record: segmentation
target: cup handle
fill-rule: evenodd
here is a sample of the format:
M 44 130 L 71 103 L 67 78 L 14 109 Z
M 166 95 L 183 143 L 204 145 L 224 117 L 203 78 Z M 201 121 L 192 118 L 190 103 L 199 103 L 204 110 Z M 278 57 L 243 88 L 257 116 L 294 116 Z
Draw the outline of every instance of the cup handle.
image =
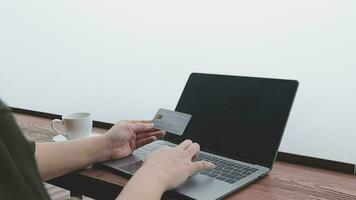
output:
M 59 119 L 56 119 L 52 120 L 50 124 L 52 128 L 53 129 L 60 134 L 65 136 L 66 134 L 66 133 L 56 128 L 55 125 L 57 123 L 59 123 L 63 125 L 63 121 Z

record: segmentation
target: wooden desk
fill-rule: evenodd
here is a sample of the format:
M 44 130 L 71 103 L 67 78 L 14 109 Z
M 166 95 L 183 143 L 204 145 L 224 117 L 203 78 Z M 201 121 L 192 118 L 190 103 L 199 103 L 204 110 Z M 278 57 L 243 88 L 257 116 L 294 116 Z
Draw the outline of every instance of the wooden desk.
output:
M 297 165 L 280 162 L 276 162 L 272 171 L 264 178 L 231 195 L 226 199 L 233 200 L 247 200 L 256 199 L 260 200 L 283 199 L 336 200 L 356 200 L 356 176 L 342 173 Z M 84 195 L 96 199 L 114 199 L 125 184 L 128 181 L 124 178 L 103 170 L 88 168 L 51 180 L 50 183 L 68 190 L 74 193 Z M 15 114 L 16 119 L 23 132 L 29 140 L 40 142 L 50 141 L 55 134 L 49 126 L 50 120 L 48 119 L 22 114 Z M 105 129 L 94 128 L 94 132 L 103 133 Z

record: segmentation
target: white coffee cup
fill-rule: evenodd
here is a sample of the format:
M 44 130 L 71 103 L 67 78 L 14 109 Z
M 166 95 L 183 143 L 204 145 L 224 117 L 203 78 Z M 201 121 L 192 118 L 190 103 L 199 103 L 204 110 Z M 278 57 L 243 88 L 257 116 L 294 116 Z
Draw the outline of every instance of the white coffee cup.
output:
M 62 116 L 62 119 L 56 119 L 52 120 L 51 124 L 50 124 L 53 129 L 64 136 L 68 139 L 75 139 L 87 137 L 91 135 L 92 131 L 92 121 L 90 113 L 86 113 L 82 112 L 83 113 L 74 113 Z M 56 124 L 61 124 L 64 129 L 64 131 L 59 130 L 56 126 Z

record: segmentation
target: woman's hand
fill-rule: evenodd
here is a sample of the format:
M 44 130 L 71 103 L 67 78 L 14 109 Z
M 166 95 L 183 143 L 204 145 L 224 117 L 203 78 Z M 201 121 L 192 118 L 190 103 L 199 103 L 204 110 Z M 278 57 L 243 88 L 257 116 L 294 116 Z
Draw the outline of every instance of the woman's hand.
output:
M 173 189 L 183 183 L 187 178 L 193 174 L 198 171 L 211 169 L 215 167 L 215 165 L 209 162 L 205 161 L 199 161 L 195 162 L 191 160 L 197 156 L 200 150 L 200 144 L 194 143 L 190 140 L 186 140 L 175 148 L 167 147 L 163 148 L 156 151 L 149 155 L 142 166 L 142 170 L 147 171 L 155 174 L 157 179 L 162 185 L 165 190 L 169 190 Z
M 209 162 L 203 161 L 193 162 L 192 159 L 198 155 L 200 148 L 198 144 L 188 140 L 186 140 L 176 147 L 175 148 L 167 147 L 158 150 L 149 155 L 144 162 L 143 166 L 139 169 L 126 185 L 121 193 L 116 200 L 124 200 L 128 199 L 133 200 L 139 200 L 143 199 L 148 200 L 155 200 L 160 199 L 163 192 L 175 188 L 184 182 L 189 176 L 198 171 L 211 169 L 215 167 L 215 165 Z
M 106 153 L 105 160 L 117 159 L 125 157 L 129 155 L 136 149 L 144 145 L 154 141 L 157 139 L 161 138 L 165 135 L 165 131 L 159 131 L 154 129 L 151 121 L 122 121 L 117 123 L 109 130 L 102 136 L 105 138 L 106 148 Z

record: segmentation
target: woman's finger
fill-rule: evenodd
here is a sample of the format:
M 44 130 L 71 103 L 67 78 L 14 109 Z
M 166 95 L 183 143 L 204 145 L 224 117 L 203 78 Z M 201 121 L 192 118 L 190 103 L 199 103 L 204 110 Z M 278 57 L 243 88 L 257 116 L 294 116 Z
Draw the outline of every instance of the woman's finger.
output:
M 147 138 L 152 136 L 156 136 L 156 138 L 162 138 L 166 133 L 163 131 L 154 131 L 156 132 L 152 132 L 139 134 L 136 135 L 136 140 L 139 140 Z
M 193 155 L 192 161 L 197 161 L 199 157 L 200 152 L 198 152 L 194 157 Z
M 186 150 L 187 153 L 190 159 L 191 159 L 199 153 L 200 149 L 200 145 L 196 143 L 193 143 L 193 144 L 189 146 Z
M 154 136 L 150 136 L 150 137 L 136 141 L 136 148 L 138 148 L 145 145 L 150 143 L 156 140 L 157 138 Z
M 129 124 L 129 125 L 135 133 L 146 132 L 150 131 L 152 130 L 154 125 L 152 124 L 154 123 L 133 123 Z
M 213 163 L 205 161 L 199 161 L 197 162 L 193 162 L 191 166 L 192 166 L 192 173 L 199 171 L 205 170 L 209 170 L 214 168 L 217 166 L 213 164 Z
M 152 123 L 152 120 L 124 120 L 120 122 L 134 123 Z
M 142 134 L 153 132 L 158 131 L 160 130 L 153 128 L 149 129 L 139 131 L 135 131 L 135 132 L 137 135 Z
M 186 150 L 191 144 L 192 146 L 192 141 L 188 139 L 189 140 L 186 140 L 181 143 L 177 146 L 176 147 L 177 149 Z
M 136 144 L 135 140 L 131 140 L 133 139 L 129 140 L 129 145 L 131 149 L 136 149 L 137 147 L 136 148 Z

